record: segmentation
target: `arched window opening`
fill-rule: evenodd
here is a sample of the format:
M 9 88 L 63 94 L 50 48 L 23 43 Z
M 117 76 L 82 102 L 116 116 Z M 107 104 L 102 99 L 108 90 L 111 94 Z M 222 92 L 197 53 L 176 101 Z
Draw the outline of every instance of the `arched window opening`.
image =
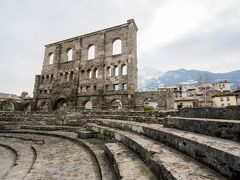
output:
M 111 108 L 115 110 L 119 110 L 122 109 L 122 104 L 120 100 L 114 100 L 111 104 Z
M 73 50 L 72 49 L 68 49 L 67 52 L 67 61 L 72 61 L 73 59 Z
M 53 106 L 53 110 L 57 110 L 63 112 L 63 111 L 67 111 L 68 109 L 69 104 L 67 100 L 65 98 L 61 98 L 59 99 L 55 102 Z
M 91 101 L 87 101 L 85 104 L 85 109 L 92 109 L 92 102 Z
M 97 78 L 98 78 L 98 69 L 96 67 L 94 70 L 94 77 Z
M 119 68 L 120 67 L 116 66 L 114 68 L 114 76 L 119 76 Z
M 95 57 L 95 47 L 96 46 L 93 45 L 89 46 L 88 51 L 88 60 L 94 59 Z
M 85 71 L 83 70 L 81 70 L 81 79 L 85 79 L 84 78 Z
M 68 81 L 68 72 L 66 72 L 65 75 L 65 81 Z
M 51 74 L 50 78 L 50 82 L 54 81 L 53 80 L 53 74 Z
M 60 79 L 59 79 L 61 83 L 63 80 L 63 73 L 60 73 Z
M 113 86 L 115 91 L 118 91 L 119 89 L 119 84 L 114 84 L 114 86 Z
M 125 83 L 123 83 L 122 87 L 123 85 L 122 89 L 124 90 L 127 90 L 127 84 Z
M 49 76 L 48 74 L 46 77 L 46 82 L 49 82 L 50 81 Z
M 158 102 L 157 102 L 153 100 L 150 99 L 152 98 L 149 98 L 145 100 L 143 104 L 144 108 L 144 111 L 153 110 L 155 110 L 158 106 Z
M 49 56 L 49 63 L 50 65 L 53 64 L 54 57 L 54 53 L 50 53 Z
M 109 91 L 110 90 L 109 85 L 106 85 L 105 88 L 106 91 Z
M 78 89 L 78 93 L 82 93 L 83 92 L 82 89 L 84 88 L 80 87 Z
M 93 88 L 94 91 L 97 91 L 97 85 L 94 85 Z
M 114 55 L 123 53 L 122 52 L 122 43 L 120 39 L 116 39 L 113 43 L 113 50 L 112 48 L 113 53 L 112 54 Z
M 45 77 L 43 75 L 41 78 L 41 82 L 44 83 Z
M 111 77 L 111 67 L 107 67 L 106 77 L 107 75 L 107 77 Z
M 74 79 L 74 75 L 73 71 L 71 71 L 69 79 L 72 80 Z
M 128 66 L 124 65 L 122 67 L 122 75 L 127 75 L 127 67 Z
M 91 79 L 92 77 L 92 72 L 90 68 L 87 72 L 88 74 L 88 78 Z

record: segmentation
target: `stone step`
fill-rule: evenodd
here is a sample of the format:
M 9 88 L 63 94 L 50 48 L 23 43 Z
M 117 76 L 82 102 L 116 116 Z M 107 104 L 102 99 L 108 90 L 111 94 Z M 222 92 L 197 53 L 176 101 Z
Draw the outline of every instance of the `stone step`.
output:
M 102 180 L 116 180 L 117 178 L 114 172 L 112 167 L 111 166 L 109 161 L 105 155 L 104 150 L 104 145 L 106 142 L 106 141 L 101 139 L 95 138 L 91 138 L 89 139 L 80 139 L 81 141 L 93 151 L 97 158 L 100 166 L 102 176 Z
M 228 140 L 195 133 L 176 129 L 172 128 L 166 128 L 159 124 L 150 124 L 135 122 L 128 122 L 119 120 L 97 119 L 92 121 L 101 125 L 135 132 L 149 137 L 157 140 L 182 152 L 188 155 L 212 168 L 218 172 L 224 175 L 232 178 L 240 176 L 240 143 Z
M 105 114 L 107 115 L 82 115 L 80 116 L 81 118 L 78 117 L 78 119 L 70 120 L 67 121 L 65 125 L 72 126 L 81 126 L 85 123 L 92 119 L 100 118 L 103 119 L 107 119 L 122 120 L 129 121 L 140 122 L 153 123 L 157 123 L 161 124 L 163 122 L 163 118 L 155 117 L 151 117 L 133 116 L 127 116 L 115 115 L 111 115 Z
M 46 131 L 64 131 L 75 132 L 79 131 L 79 127 L 65 126 L 61 126 L 47 125 L 43 126 L 45 125 L 42 126 L 40 125 L 35 126 L 37 125 L 21 125 L 21 129 L 29 129 L 33 130 Z
M 157 178 L 151 171 L 138 156 L 125 146 L 123 144 L 119 143 L 109 143 L 105 144 L 105 149 L 104 151 L 106 155 L 112 164 L 115 172 L 119 180 L 120 179 L 126 180 L 129 179 L 137 179 L 152 180 L 156 180 Z
M 148 137 L 131 132 L 127 131 L 123 131 L 118 129 L 114 129 L 109 127 L 100 126 L 96 124 L 92 123 L 86 124 L 87 129 L 92 130 L 96 132 L 115 139 L 120 142 L 121 142 L 128 147 L 138 155 L 142 158 L 142 159 L 151 169 L 157 176 L 158 178 L 167 179 L 224 179 L 224 177 L 188 156 L 155 140 Z
M 165 117 L 163 123 L 164 127 L 175 128 L 203 134 L 218 137 L 232 140 L 240 142 L 240 120 L 232 120 L 216 119 L 196 118 L 176 117 L 167 117 L 166 119 Z
M 131 121 L 142 122 L 157 123 L 162 123 L 163 119 L 163 118 L 156 117 L 140 116 L 130 116 L 114 115 L 108 114 L 104 115 L 104 114 L 102 115 L 95 115 L 94 119 L 95 118 L 105 118 L 109 119 L 122 120 Z
M 33 165 L 36 158 L 35 150 L 34 147 L 28 145 L 17 143 L 12 143 L 11 139 L 7 140 L 9 141 L 1 142 L 1 138 L 5 137 L 4 136 L 0 136 L 0 140 L 1 146 L 3 145 L 14 151 L 16 154 L 16 161 L 8 172 L 3 178 L 4 179 L 24 179 L 27 173 L 31 170 Z M 7 158 L 6 156 L 5 158 Z
M 94 138 L 95 134 L 95 132 L 87 130 L 79 130 L 78 132 L 77 130 L 77 135 L 78 137 L 83 139 Z

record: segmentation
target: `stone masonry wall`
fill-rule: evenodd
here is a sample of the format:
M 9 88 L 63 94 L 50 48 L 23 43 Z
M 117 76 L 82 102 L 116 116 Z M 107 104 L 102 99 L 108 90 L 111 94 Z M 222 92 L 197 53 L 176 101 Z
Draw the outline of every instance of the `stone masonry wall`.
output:
M 40 111 L 65 110 L 70 111 L 82 110 L 86 108 L 86 106 L 96 109 L 111 109 L 111 103 L 115 100 L 119 100 L 123 109 L 134 109 L 134 104 L 133 95 L 137 88 L 137 27 L 133 19 L 124 24 L 112 27 L 91 33 L 72 38 L 46 45 L 42 71 L 40 76 L 36 76 L 36 79 L 34 89 L 34 98 L 37 110 Z M 121 41 L 121 52 L 115 54 L 113 53 L 114 43 L 117 40 Z M 94 49 L 93 57 L 90 57 L 90 48 Z
M 227 106 L 229 107 L 221 108 L 204 107 L 198 108 L 185 108 L 180 111 L 179 115 L 183 117 L 200 118 L 206 118 L 221 119 L 225 119 L 240 120 L 240 106 Z

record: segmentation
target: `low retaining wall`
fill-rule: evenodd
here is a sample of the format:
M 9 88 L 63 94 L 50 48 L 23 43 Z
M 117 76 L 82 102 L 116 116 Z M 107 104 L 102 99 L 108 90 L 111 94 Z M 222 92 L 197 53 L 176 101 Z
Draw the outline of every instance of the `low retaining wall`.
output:
M 65 115 L 63 114 L 56 114 L 44 113 L 28 112 L 17 111 L 13 112 L 5 111 L 0 111 L 0 126 L 5 125 L 17 126 L 22 125 L 62 125 L 64 122 Z
M 179 116 L 185 117 L 198 118 L 205 118 L 222 119 L 227 119 L 236 120 L 240 120 L 240 106 L 227 106 L 229 107 L 221 108 L 204 107 L 198 108 L 186 108 L 182 109 L 179 113 Z
M 174 116 L 178 115 L 178 111 L 168 111 L 164 112 L 160 111 L 151 111 L 147 112 L 141 111 L 137 112 L 135 111 L 131 112 L 119 111 L 83 111 L 75 113 L 52 113 L 40 112 L 27 112 L 17 111 L 13 112 L 7 111 L 0 111 L 0 129 L 3 129 L 7 127 L 7 129 L 11 128 L 16 129 L 23 125 L 59 125 L 78 126 L 82 126 L 89 119 L 103 118 L 112 119 L 117 119 L 133 121 L 146 122 L 157 123 L 162 121 L 162 117 L 170 116 Z

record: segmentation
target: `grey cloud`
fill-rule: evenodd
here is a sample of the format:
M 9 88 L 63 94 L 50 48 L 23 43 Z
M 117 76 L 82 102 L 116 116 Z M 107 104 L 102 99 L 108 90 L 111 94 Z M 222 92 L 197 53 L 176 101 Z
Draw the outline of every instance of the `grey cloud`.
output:
M 229 9 L 225 9 L 217 14 L 215 19 L 205 24 L 199 29 L 186 34 L 166 44 L 161 44 L 157 46 L 150 51 L 142 54 L 140 65 L 143 66 L 148 62 L 149 63 L 163 71 L 172 69 L 185 68 L 208 70 L 218 72 L 236 70 L 240 68 L 240 50 L 240 27 L 239 23 L 240 17 L 240 11 L 237 5 Z
M 0 92 L 21 93 L 22 90 L 26 90 L 32 93 L 33 89 L 35 74 L 40 74 L 43 59 L 44 47 L 45 44 L 112 26 L 126 22 L 127 19 L 134 18 L 139 28 L 138 40 L 141 39 L 144 33 L 150 26 L 155 13 L 160 6 L 164 6 L 170 1 L 164 0 L 124 0 L 118 1 L 106 0 L 102 1 L 96 0 L 43 0 L 39 1 L 35 0 L 0 0 L 0 22 L 1 26 L 0 31 Z M 194 67 L 194 61 L 208 61 L 211 59 L 216 59 L 221 60 L 226 57 L 233 59 L 240 58 L 238 51 L 239 47 L 239 26 L 233 23 L 239 19 L 239 4 L 236 0 L 236 9 L 226 10 L 221 13 L 217 18 L 217 22 L 220 27 L 218 31 L 214 25 L 214 30 L 205 35 L 201 30 L 187 34 L 179 39 L 168 44 L 162 44 L 161 46 L 155 47 L 150 51 L 141 52 L 141 57 L 139 57 L 139 62 L 140 68 L 149 64 L 153 67 L 157 67 L 162 71 L 188 66 L 192 63 L 192 67 Z M 232 25 L 228 25 L 230 19 Z M 201 66 L 201 64 L 196 65 Z

